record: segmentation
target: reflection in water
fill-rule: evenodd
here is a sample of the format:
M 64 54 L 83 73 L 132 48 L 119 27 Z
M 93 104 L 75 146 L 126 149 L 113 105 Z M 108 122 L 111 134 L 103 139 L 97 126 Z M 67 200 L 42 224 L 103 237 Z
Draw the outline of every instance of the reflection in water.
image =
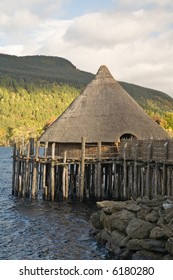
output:
M 107 258 L 107 250 L 100 247 L 90 236 L 88 231 L 92 228 L 89 222 L 89 216 L 95 209 L 95 207 L 90 205 L 71 203 L 65 203 L 61 202 L 57 203 L 47 202 L 41 200 L 35 201 L 26 200 L 14 197 L 11 194 L 12 148 L 0 148 L 0 259 L 19 259 L 41 259 L 46 260 L 60 259 L 65 260 L 82 259 L 103 259 Z

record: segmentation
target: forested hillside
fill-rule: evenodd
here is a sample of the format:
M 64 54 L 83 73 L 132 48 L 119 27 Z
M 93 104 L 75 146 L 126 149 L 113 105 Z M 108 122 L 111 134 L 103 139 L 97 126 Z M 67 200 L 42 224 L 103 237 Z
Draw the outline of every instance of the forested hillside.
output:
M 11 144 L 14 139 L 18 139 L 23 137 L 27 138 L 31 136 L 39 136 L 46 127 L 62 113 L 73 100 L 82 90 L 94 76 L 93 74 L 78 70 L 72 63 L 65 59 L 56 57 L 34 56 L 24 57 L 20 57 L 5 55 L 0 55 L 0 145 L 4 145 Z M 148 113 L 151 117 L 171 133 L 173 129 L 173 99 L 164 93 L 131 84 L 120 82 L 124 88 Z

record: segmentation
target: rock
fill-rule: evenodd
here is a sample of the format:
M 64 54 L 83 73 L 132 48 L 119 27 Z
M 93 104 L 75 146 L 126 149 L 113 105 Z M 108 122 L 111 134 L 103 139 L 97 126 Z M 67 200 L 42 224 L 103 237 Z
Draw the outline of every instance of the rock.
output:
M 160 227 L 157 226 L 153 228 L 150 232 L 150 238 L 153 239 L 160 239 L 164 237 L 165 237 L 164 229 Z
M 150 230 L 155 226 L 152 223 L 135 218 L 129 222 L 129 223 L 126 229 L 126 233 L 130 236 L 129 237 L 136 239 L 137 238 L 139 239 L 148 238 L 150 234 Z
M 111 243 L 111 241 L 109 240 L 106 245 L 106 248 L 110 251 L 116 255 L 120 255 L 121 251 L 120 247 L 115 243 Z
M 111 234 L 111 239 L 110 237 L 111 244 L 116 244 L 120 247 L 125 247 L 129 239 L 130 238 L 126 235 L 119 232 L 115 230 L 115 232 L 114 230 Z
M 139 243 L 139 239 L 130 239 L 127 243 L 127 245 L 126 245 L 129 250 L 134 251 L 142 250 L 143 249 L 141 245 Z
M 150 250 L 150 251 L 154 251 L 164 253 L 166 252 L 166 250 L 165 246 L 166 242 L 164 241 L 152 239 L 142 239 L 140 240 L 139 241 L 139 245 L 141 245 L 143 249 Z
M 132 256 L 132 253 L 128 250 L 129 249 L 123 248 L 121 251 L 119 258 L 121 260 L 130 260 Z
M 153 211 L 146 215 L 145 220 L 151 222 L 156 222 L 159 218 L 159 216 L 158 211 L 157 213 L 154 209 Z
M 171 230 L 173 231 L 173 218 L 169 223 L 168 225 Z
M 113 212 L 112 213 L 112 208 L 110 207 L 111 208 L 107 207 L 105 208 L 103 208 L 103 212 L 107 215 L 111 215 Z
M 140 219 L 144 220 L 147 214 L 148 215 L 151 211 L 151 209 L 149 208 L 145 208 L 147 209 L 143 209 L 138 212 L 137 213 L 137 217 Z
M 173 256 L 169 255 L 171 254 L 166 254 L 163 259 L 164 260 L 173 260 Z
M 132 204 L 127 204 L 125 208 L 130 211 L 137 212 L 141 210 L 141 207 L 138 205 L 134 203 L 130 203 Z
M 167 200 L 164 204 L 163 202 L 163 209 L 173 209 L 173 202 L 168 199 Z
M 113 208 L 117 210 L 121 210 L 125 208 L 126 204 L 126 202 L 118 201 L 108 201 L 104 200 L 106 201 L 101 201 L 96 203 L 97 207 L 103 209 L 101 208 L 106 208 L 110 210 L 111 212 L 112 208 Z
M 165 219 L 166 223 L 169 223 L 173 218 L 173 210 L 171 211 L 165 216 L 164 217 L 164 221 Z
M 142 198 L 140 197 L 139 196 L 136 200 L 136 203 L 139 204 L 142 202 Z
M 163 226 L 164 233 L 165 237 L 170 238 L 168 237 L 173 237 L 173 231 L 171 229 L 170 224 L 168 225 Z
M 100 231 L 96 236 L 96 240 L 100 243 L 104 245 L 110 240 L 110 233 L 106 230 L 104 229 Z
M 103 227 L 103 226 L 100 220 L 101 211 L 99 211 L 94 213 L 93 213 L 90 218 L 91 223 L 94 228 L 97 229 L 102 229 Z
M 155 239 L 159 239 L 164 238 L 166 239 L 170 237 L 173 237 L 173 232 L 170 227 L 170 225 L 164 225 L 163 227 L 159 227 L 157 226 L 152 229 L 150 233 L 150 238 Z
M 104 228 L 108 230 L 110 233 L 111 231 L 111 226 L 110 219 L 111 215 L 107 215 L 103 212 L 101 215 L 101 222 Z
M 157 222 L 156 225 L 162 227 L 165 225 L 166 225 L 166 223 L 164 219 L 162 218 L 164 217 L 160 217 Z
M 173 254 L 173 237 L 172 237 L 168 239 L 166 243 L 166 249 L 172 256 Z
M 155 253 L 150 251 L 144 250 L 140 250 L 142 251 L 138 251 L 132 255 L 132 260 L 162 260 L 164 255 L 157 253 Z
M 126 228 L 130 220 L 134 218 L 135 216 L 135 214 L 125 209 L 121 210 L 123 211 L 119 211 L 114 213 L 110 216 L 110 220 L 111 230 L 115 230 L 116 229 L 120 231 L 125 231 Z

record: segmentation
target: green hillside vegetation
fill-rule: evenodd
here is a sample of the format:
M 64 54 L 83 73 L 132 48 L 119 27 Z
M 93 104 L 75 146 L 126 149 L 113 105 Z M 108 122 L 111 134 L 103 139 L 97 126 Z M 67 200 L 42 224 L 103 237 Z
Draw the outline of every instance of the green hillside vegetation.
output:
M 38 56 L 24 57 L 20 57 L 4 55 L 0 55 L 0 145 L 5 145 L 10 144 L 15 140 L 23 138 L 38 137 L 48 125 L 58 117 L 78 95 L 89 81 L 94 77 L 93 74 L 78 70 L 72 63 L 67 60 L 62 58 Z M 171 134 L 173 130 L 173 99 L 164 93 L 150 89 L 127 83 L 120 82 L 124 89 L 128 91 L 131 96 L 143 107 L 152 118 L 167 130 Z
M 18 82 L 26 84 L 27 83 L 31 83 L 35 82 L 42 81 L 56 82 L 60 84 L 66 84 L 71 85 L 76 87 L 80 87 L 87 84 L 93 78 L 93 74 L 87 72 L 81 71 L 74 66 L 71 62 L 65 59 L 60 57 L 44 56 L 30 56 L 20 57 L 8 55 L 0 54 L 0 76 L 5 76 L 14 78 Z

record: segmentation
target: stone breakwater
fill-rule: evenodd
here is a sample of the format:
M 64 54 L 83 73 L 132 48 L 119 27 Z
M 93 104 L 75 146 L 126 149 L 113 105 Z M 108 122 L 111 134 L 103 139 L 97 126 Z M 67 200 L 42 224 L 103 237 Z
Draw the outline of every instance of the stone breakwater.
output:
M 94 228 L 92 234 L 94 235 L 98 242 L 105 246 L 113 253 L 115 259 L 149 260 L 158 260 L 162 259 L 167 260 L 173 260 L 173 197 L 159 197 L 159 198 L 151 200 L 144 198 L 139 198 L 135 201 L 131 200 L 127 201 L 107 201 L 97 202 L 97 206 L 99 210 L 91 215 L 91 222 Z

